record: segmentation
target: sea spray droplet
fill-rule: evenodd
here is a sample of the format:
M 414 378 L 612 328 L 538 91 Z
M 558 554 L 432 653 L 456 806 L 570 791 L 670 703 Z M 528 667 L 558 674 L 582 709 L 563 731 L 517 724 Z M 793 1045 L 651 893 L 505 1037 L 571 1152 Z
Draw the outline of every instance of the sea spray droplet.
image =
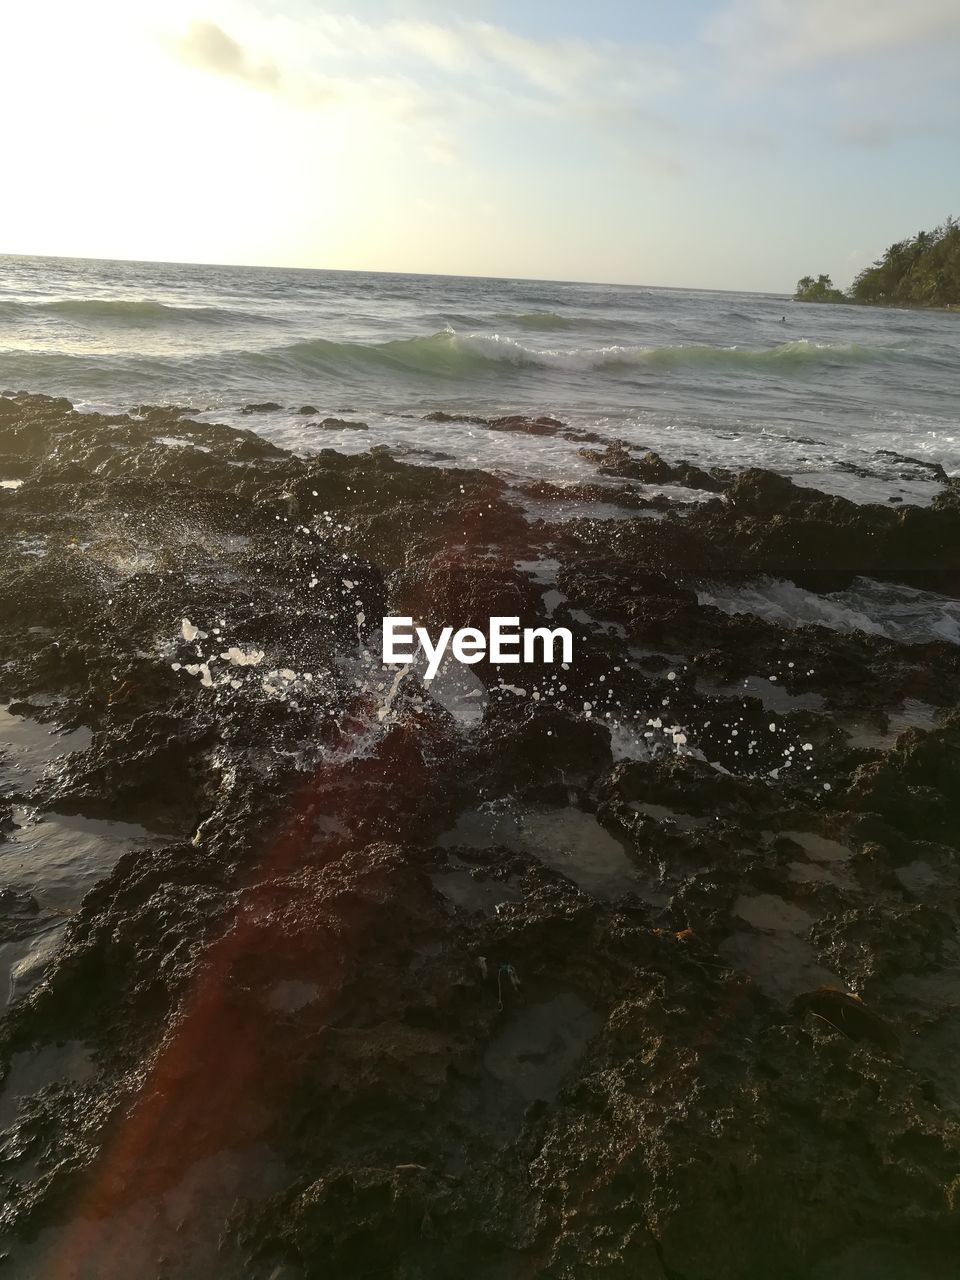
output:
M 265 655 L 263 651 L 255 650 L 245 651 L 237 646 L 233 646 L 221 654 L 221 658 L 235 666 L 256 666 L 262 661 Z
M 207 638 L 207 633 L 199 629 L 187 618 L 183 618 L 181 631 L 184 639 L 189 643 Z

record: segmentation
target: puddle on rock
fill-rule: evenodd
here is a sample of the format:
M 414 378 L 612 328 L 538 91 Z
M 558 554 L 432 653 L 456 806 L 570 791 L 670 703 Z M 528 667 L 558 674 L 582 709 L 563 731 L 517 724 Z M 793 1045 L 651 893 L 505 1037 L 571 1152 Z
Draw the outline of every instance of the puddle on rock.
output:
M 823 863 L 846 862 L 853 856 L 853 851 L 839 842 L 812 832 L 800 831 L 790 829 L 779 833 L 802 847 L 809 857 L 815 861 Z
M 782 1003 L 788 1003 L 802 993 L 821 986 L 843 987 L 837 975 L 819 965 L 812 947 L 793 933 L 758 933 L 736 932 L 721 943 L 717 953 L 732 967 L 750 976 L 764 994 Z
M 88 891 L 105 878 L 124 854 L 133 849 L 152 847 L 169 839 L 134 824 L 111 822 L 55 813 L 35 815 L 33 811 L 20 807 L 14 809 L 15 828 L 0 845 L 0 887 L 33 896 L 39 909 L 37 931 L 30 936 L 0 946 L 0 990 L 5 990 L 8 1002 L 23 997 L 40 982 L 59 948 L 66 924 L 51 924 L 49 919 L 71 915 Z
M 26 995 L 40 983 L 61 945 L 66 929 L 65 923 L 59 923 L 41 930 L 27 938 L 0 946 L 0 992 L 5 993 L 2 998 L 8 1003 L 12 1003 Z
M 453 906 L 471 912 L 495 913 L 502 904 L 518 900 L 521 896 L 518 888 L 512 880 L 501 881 L 473 873 L 469 864 L 452 856 L 446 869 L 431 873 L 430 878 L 434 886 Z
M 836 975 L 819 965 L 813 947 L 802 937 L 813 923 L 813 917 L 801 908 L 774 894 L 740 895 L 734 906 L 734 913 L 757 932 L 738 931 L 727 938 L 719 947 L 719 954 L 732 966 L 750 976 L 765 994 L 785 1002 L 812 988 L 824 985 L 842 986 Z
M 595 816 L 572 806 L 560 808 L 505 806 L 498 811 L 487 809 L 468 810 L 460 815 L 455 826 L 437 841 L 442 848 L 460 845 L 476 848 L 504 847 L 534 857 L 573 882 L 584 891 L 598 898 L 614 899 L 625 893 L 641 893 L 637 872 L 620 841 L 600 825 Z
M 18 826 L 0 846 L 0 885 L 33 894 L 42 910 L 73 911 L 87 892 L 108 875 L 122 855 L 132 849 L 152 846 L 170 839 L 133 824 L 106 821 L 52 812 L 34 816 L 31 810 L 16 807 L 13 817 Z
M 807 862 L 792 862 L 787 864 L 787 872 L 793 881 L 800 883 L 832 884 L 838 886 L 842 886 L 843 882 L 832 872 L 825 867 Z
M 939 722 L 939 713 L 936 708 L 920 700 L 907 698 L 899 710 L 888 712 L 888 727 L 885 732 L 873 724 L 862 722 L 841 722 L 840 726 L 845 732 L 851 747 L 870 750 L 886 750 L 892 747 L 901 733 L 910 728 L 917 728 L 925 732 L 934 730 Z
M 676 811 L 666 806 L 653 803 L 641 802 L 628 802 L 630 808 L 642 815 L 653 819 L 659 822 L 671 823 L 683 830 L 696 830 L 701 829 L 709 825 L 709 819 Z
M 610 744 L 612 757 L 615 762 L 630 760 L 647 763 L 656 757 L 656 750 L 645 728 L 646 720 L 633 725 L 612 719 L 605 722 L 610 734 Z
M 919 899 L 935 894 L 944 892 L 944 878 L 930 864 L 922 860 L 916 860 L 895 869 L 894 874 L 908 892 Z
M 514 567 L 529 576 L 536 584 L 542 588 L 541 595 L 545 613 L 548 618 L 553 616 L 559 606 L 568 603 L 568 597 L 557 587 L 557 575 L 559 568 L 559 560 L 545 558 L 537 560 L 518 560 L 514 562 Z
M 484 1055 L 484 1065 L 492 1075 L 527 1101 L 552 1099 L 585 1053 L 590 1040 L 602 1026 L 602 1019 L 574 993 L 562 993 L 548 1001 L 523 1008 L 510 1018 L 493 1039 Z
M 767 677 L 752 675 L 733 683 L 725 683 L 714 681 L 705 676 L 697 675 L 695 682 L 697 692 L 704 696 L 739 699 L 747 697 L 760 701 L 765 710 L 782 714 L 803 710 L 820 713 L 825 708 L 825 698 L 816 692 L 792 693 L 782 684 Z
M 734 905 L 734 914 L 756 929 L 775 932 L 804 933 L 813 925 L 813 918 L 808 912 L 777 895 L 769 894 L 741 895 Z
M 95 1077 L 96 1069 L 90 1048 L 81 1041 L 69 1041 L 59 1044 L 52 1044 L 13 1054 L 7 1074 L 0 1093 L 0 1130 L 7 1128 L 16 1117 L 22 1100 L 30 1097 L 51 1084 L 81 1083 Z
M 87 750 L 92 740 L 92 732 L 84 726 L 68 733 L 58 732 L 55 728 L 32 719 L 11 713 L 7 707 L 0 707 L 0 783 L 26 793 L 39 782 L 50 765 L 67 754 Z
M 628 631 L 619 621 L 599 619 L 582 609 L 570 609 L 569 612 L 572 619 L 593 633 L 604 635 L 612 635 L 624 640 L 628 638 Z

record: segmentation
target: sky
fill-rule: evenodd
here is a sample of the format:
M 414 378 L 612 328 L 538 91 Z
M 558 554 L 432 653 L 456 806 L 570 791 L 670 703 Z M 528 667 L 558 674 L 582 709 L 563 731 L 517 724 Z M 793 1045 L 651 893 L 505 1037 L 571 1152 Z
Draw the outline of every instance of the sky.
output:
M 0 199 L 0 252 L 600 281 L 672 286 L 787 291 L 802 274 L 827 272 L 842 286 L 891 243 L 960 211 L 960 0 L 404 0 L 32 0 L 0 8 L 0 108 L 5 125 Z

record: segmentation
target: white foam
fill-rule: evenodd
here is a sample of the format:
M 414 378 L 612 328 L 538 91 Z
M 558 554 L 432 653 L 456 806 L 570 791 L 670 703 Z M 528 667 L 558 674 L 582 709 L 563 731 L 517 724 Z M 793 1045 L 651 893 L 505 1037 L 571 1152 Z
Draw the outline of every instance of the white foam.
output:
M 847 590 L 820 595 L 809 592 L 788 581 L 767 579 L 737 588 L 697 591 L 698 604 L 715 607 L 730 615 L 749 614 L 792 628 L 813 625 L 822 625 L 841 632 L 861 632 L 905 643 L 938 641 L 960 644 L 960 601 L 897 584 L 886 584 L 859 576 Z
M 220 655 L 223 660 L 228 661 L 231 665 L 239 667 L 260 665 L 265 655 L 263 650 L 245 650 L 237 646 L 232 646 Z
M 207 638 L 208 633 L 199 629 L 188 618 L 182 619 L 181 632 L 183 639 L 190 643 Z

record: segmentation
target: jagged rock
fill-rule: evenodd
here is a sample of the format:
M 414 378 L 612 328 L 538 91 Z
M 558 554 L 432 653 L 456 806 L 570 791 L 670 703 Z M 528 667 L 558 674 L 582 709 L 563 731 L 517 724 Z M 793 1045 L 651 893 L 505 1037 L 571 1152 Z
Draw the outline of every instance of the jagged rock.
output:
M 724 496 L 658 519 L 530 521 L 503 480 L 477 471 L 413 465 L 380 452 L 299 458 L 256 435 L 143 405 L 137 417 L 75 414 L 68 402 L 24 395 L 0 400 L 0 455 L 17 460 L 23 485 L 0 503 L 0 703 L 56 732 L 87 728 L 90 740 L 28 777 L 0 756 L 0 842 L 7 871 L 21 860 L 10 798 L 41 814 L 148 827 L 81 901 L 58 907 L 43 883 L 0 887 L 3 951 L 35 985 L 19 984 L 1 1027 L 3 1227 L 10 1274 L 45 1275 L 65 1265 L 146 1276 L 212 1274 L 231 1280 L 328 1274 L 489 1280 L 514 1274 L 732 1280 L 838 1277 L 856 1251 L 908 1249 L 913 1280 L 942 1280 L 942 1243 L 955 1237 L 959 1027 L 954 990 L 958 909 L 960 650 L 726 613 L 697 601 L 775 572 L 806 583 L 866 572 L 909 583 L 932 569 L 948 587 L 957 562 L 955 513 L 942 494 L 930 510 L 857 507 L 762 472 L 707 477 Z M 574 663 L 474 668 L 473 712 L 364 661 L 388 610 L 451 626 L 484 622 L 494 613 L 574 630 Z M 539 501 L 629 501 L 630 482 L 705 485 L 695 468 L 613 446 L 593 459 L 625 484 L 525 489 Z M 889 732 L 908 700 L 929 702 L 935 728 Z M 557 420 L 508 417 L 492 429 L 561 433 Z
M 674 465 L 667 463 L 657 452 L 649 451 L 637 458 L 622 441 L 612 441 L 604 451 L 581 449 L 579 454 L 597 463 L 598 472 L 627 479 L 635 479 L 647 484 L 662 485 L 677 484 L 692 488 L 718 493 L 728 487 L 732 478 L 730 474 L 717 471 L 708 472 L 684 460 Z

